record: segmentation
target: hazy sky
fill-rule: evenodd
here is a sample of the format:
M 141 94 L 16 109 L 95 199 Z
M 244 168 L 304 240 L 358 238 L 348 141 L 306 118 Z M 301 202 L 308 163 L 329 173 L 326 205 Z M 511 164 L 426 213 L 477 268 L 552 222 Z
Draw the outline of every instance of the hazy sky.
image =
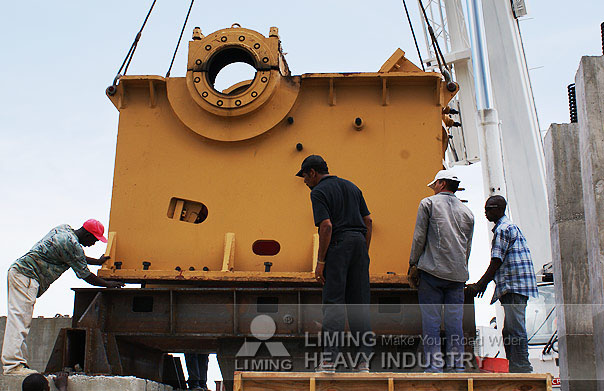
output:
M 118 114 L 103 92 L 113 79 L 152 1 L 105 1 L 5 2 L 0 17 L 1 68 L 4 92 L 0 97 L 0 278 L 3 282 L 9 265 L 54 226 L 67 222 L 76 228 L 93 216 L 108 225 Z M 197 2 L 194 7 L 171 76 L 184 76 L 188 41 L 194 26 L 200 26 L 205 34 L 236 23 L 268 35 L 269 26 L 278 26 L 289 65 L 294 74 L 313 72 L 376 71 L 397 47 L 402 48 L 413 62 L 418 62 L 401 1 L 314 1 L 273 3 L 245 1 Z M 604 20 L 604 4 L 601 0 L 569 1 L 526 0 L 530 16 L 520 22 L 541 128 L 545 131 L 551 122 L 568 122 L 567 84 L 572 83 L 580 57 L 584 55 L 601 55 L 600 23 Z M 159 1 L 142 37 L 128 73 L 165 75 L 189 4 L 186 0 Z M 478 221 L 471 260 L 472 280 L 478 279 L 488 262 L 487 224 L 482 213 L 483 198 L 480 167 L 476 165 L 459 171 L 467 191 L 461 198 L 468 198 Z M 68 271 L 37 302 L 34 315 L 71 314 L 73 301 L 71 287 L 87 285 Z M 424 54 L 423 39 L 415 1 L 407 1 Z M 6 314 L 6 290 L 3 283 L 0 292 L 0 314 Z M 99 256 L 105 247 L 97 245 L 86 252 L 91 256 Z

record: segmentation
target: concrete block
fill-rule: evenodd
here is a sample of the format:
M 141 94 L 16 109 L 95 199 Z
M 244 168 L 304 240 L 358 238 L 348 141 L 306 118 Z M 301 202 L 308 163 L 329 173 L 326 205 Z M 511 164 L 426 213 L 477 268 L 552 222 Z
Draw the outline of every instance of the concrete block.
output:
M 71 317 L 63 317 L 47 318 L 39 317 L 32 320 L 32 326 L 26 341 L 28 348 L 28 363 L 31 368 L 40 372 L 44 371 L 58 335 L 61 329 L 71 327 L 72 321 Z M 6 325 L 6 317 L 0 317 L 0 352 L 3 341 L 4 333 Z
M 147 380 L 134 377 L 102 376 L 71 375 L 68 381 L 68 391 L 115 391 L 119 390 L 130 391 L 171 391 L 174 389 L 170 386 Z M 26 376 L 14 375 L 0 375 L 0 390 L 7 391 L 21 391 L 21 384 Z M 51 391 L 57 391 L 50 376 L 46 376 L 51 386 Z
M 595 370 L 593 343 L 593 318 L 591 314 L 591 292 L 584 287 L 589 286 L 590 276 L 590 269 L 587 256 L 585 221 L 582 190 L 581 163 L 579 152 L 579 143 L 578 124 L 552 124 L 544 140 L 544 148 L 547 173 L 550 230 L 557 310 L 559 343 L 560 376 L 563 380 L 562 391 L 591 391 L 596 390 L 594 382 Z M 581 379 L 588 381 L 580 383 L 568 381 Z
M 590 266 L 590 281 L 593 309 L 593 322 L 594 330 L 604 330 L 604 57 L 582 57 L 575 79 L 579 126 L 579 141 L 581 161 L 581 169 L 586 228 L 588 261 Z M 594 345 L 596 368 L 596 375 L 599 381 L 598 390 L 604 391 L 604 333 L 598 331 L 594 336 Z

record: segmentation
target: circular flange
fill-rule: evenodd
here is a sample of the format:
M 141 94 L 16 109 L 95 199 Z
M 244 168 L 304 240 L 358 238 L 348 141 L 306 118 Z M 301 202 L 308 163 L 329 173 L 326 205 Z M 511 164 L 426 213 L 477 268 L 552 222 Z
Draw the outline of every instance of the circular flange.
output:
M 246 114 L 257 109 L 270 98 L 278 84 L 281 76 L 278 70 L 279 58 L 278 50 L 271 50 L 271 40 L 252 30 L 240 28 L 231 28 L 218 31 L 195 43 L 196 49 L 190 52 L 189 65 L 186 78 L 188 87 L 192 97 L 202 108 L 214 114 L 224 116 L 236 116 Z M 238 62 L 246 63 L 256 68 L 256 74 L 253 80 L 246 82 L 242 82 L 224 91 L 217 91 L 214 87 L 214 82 L 218 73 L 226 66 Z

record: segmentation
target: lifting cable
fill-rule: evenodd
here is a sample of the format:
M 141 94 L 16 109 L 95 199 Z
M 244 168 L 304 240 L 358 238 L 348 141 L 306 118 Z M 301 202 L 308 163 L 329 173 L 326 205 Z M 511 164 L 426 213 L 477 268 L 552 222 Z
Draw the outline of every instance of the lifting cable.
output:
M 431 25 L 428 19 L 424 6 L 421 1 L 418 1 L 419 5 L 424 17 L 432 42 L 435 52 L 435 56 L 437 60 L 440 72 L 444 76 L 446 81 L 448 82 L 452 81 L 451 74 L 450 70 L 442 53 L 439 45 Z M 444 64 L 444 69 L 442 68 Z
M 126 74 L 129 66 L 142 34 L 144 28 L 149 18 L 152 11 L 157 0 L 154 0 L 141 27 L 134 40 L 125 58 L 114 79 L 111 87 L 115 87 L 120 77 L 124 75 Z M 123 75 L 121 73 L 123 68 L 124 70 Z
M 182 39 L 183 34 L 187 24 L 189 16 L 195 0 L 191 0 L 190 6 L 183 25 L 174 53 L 168 70 L 165 76 L 166 78 L 170 76 L 171 69 L 173 65 L 179 46 L 180 43 Z
M 407 7 L 406 2 L 406 0 L 403 0 L 403 3 L 406 14 L 410 28 L 414 41 L 419 58 L 421 65 L 423 71 L 425 72 L 425 69 L 420 50 L 417 41 L 413 26 L 410 17 Z

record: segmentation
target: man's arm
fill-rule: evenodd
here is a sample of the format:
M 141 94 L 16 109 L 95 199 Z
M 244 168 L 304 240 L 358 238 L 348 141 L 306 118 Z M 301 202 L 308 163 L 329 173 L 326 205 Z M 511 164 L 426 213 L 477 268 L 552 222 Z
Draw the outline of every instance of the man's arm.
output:
M 324 274 L 325 258 L 331 240 L 332 232 L 332 224 L 330 219 L 324 219 L 319 225 L 319 242 L 318 257 L 317 266 L 315 270 L 315 276 L 323 285 L 325 281 Z
M 369 249 L 372 235 L 372 219 L 370 215 L 367 215 L 362 217 L 365 225 L 367 229 L 367 234 L 366 232 L 365 237 L 367 245 L 367 249 Z
M 104 287 L 109 288 L 120 288 L 124 286 L 124 283 L 116 281 L 108 281 L 101 278 L 92 273 L 87 277 L 83 279 L 90 284 L 94 286 Z
M 86 260 L 89 265 L 101 265 L 111 257 L 103 255 L 97 259 L 86 256 Z
M 471 251 L 472 242 L 473 238 L 474 226 L 474 220 L 472 215 L 472 220 L 470 228 L 469 228 L 467 245 L 466 246 L 466 266 L 468 263 Z
M 423 252 L 425 247 L 429 222 L 429 207 L 423 199 L 419 206 L 417 214 L 416 223 L 414 231 L 413 239 L 409 262 L 409 267 L 417 265 L 420 257 Z
M 492 281 L 497 270 L 501 267 L 502 263 L 503 263 L 501 259 L 497 258 L 492 258 L 487 270 L 478 282 L 469 286 L 469 289 L 471 289 L 473 295 L 480 297 L 482 297 L 490 281 Z

